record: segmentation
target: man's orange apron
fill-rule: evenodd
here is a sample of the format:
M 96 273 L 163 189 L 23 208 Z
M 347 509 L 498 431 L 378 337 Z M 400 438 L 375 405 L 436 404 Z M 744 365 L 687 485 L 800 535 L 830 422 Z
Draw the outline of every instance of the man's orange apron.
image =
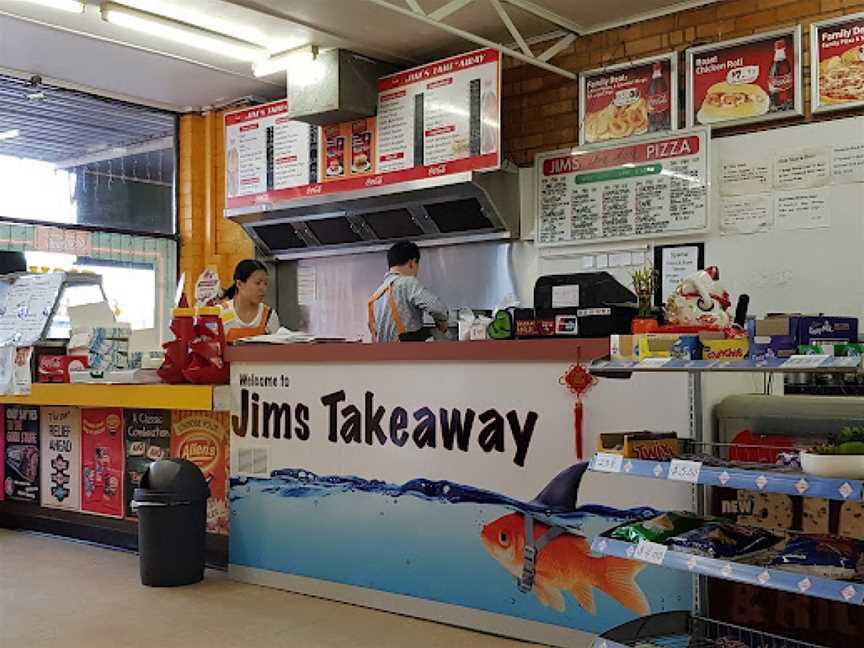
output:
M 258 326 L 250 327 L 245 326 L 229 329 L 226 333 L 226 340 L 230 343 L 242 338 L 264 335 L 266 332 L 266 327 L 271 314 L 271 308 L 265 304 L 263 307 L 260 320 Z
M 375 323 L 374 310 L 375 303 L 386 293 L 390 311 L 399 336 L 404 335 L 406 331 L 393 296 L 393 285 L 397 279 L 394 278 L 372 295 L 367 304 L 368 314 L 368 326 L 374 343 L 378 343 L 378 331 Z

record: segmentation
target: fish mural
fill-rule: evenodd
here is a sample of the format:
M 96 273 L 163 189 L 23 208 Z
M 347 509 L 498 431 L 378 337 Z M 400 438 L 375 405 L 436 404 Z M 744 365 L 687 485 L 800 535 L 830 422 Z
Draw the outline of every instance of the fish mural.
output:
M 593 591 L 597 588 L 636 614 L 643 615 L 650 613 L 650 607 L 644 594 L 634 579 L 644 568 L 645 564 L 614 557 L 593 557 L 588 539 L 557 526 L 559 533 L 537 551 L 530 587 L 541 604 L 563 613 L 566 606 L 563 592 L 570 592 L 581 607 L 592 615 L 597 615 Z M 532 540 L 543 539 L 556 527 L 542 523 L 529 513 L 515 512 L 501 517 L 483 527 L 481 534 L 482 542 L 490 555 L 519 581 L 522 577 L 525 564 L 526 534 L 530 523 Z M 582 463 L 562 471 L 531 503 L 533 507 L 561 513 L 575 509 L 580 484 L 589 464 Z

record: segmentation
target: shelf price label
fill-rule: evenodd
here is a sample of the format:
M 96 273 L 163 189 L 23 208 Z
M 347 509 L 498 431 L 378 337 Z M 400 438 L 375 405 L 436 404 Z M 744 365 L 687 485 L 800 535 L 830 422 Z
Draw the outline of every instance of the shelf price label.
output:
M 666 366 L 672 359 L 668 357 L 655 357 L 653 358 L 647 358 L 642 360 L 637 366 L 641 368 L 660 368 Z
M 698 483 L 701 471 L 702 463 L 697 461 L 689 461 L 673 459 L 670 464 L 668 475 L 669 480 L 685 482 L 694 484 Z
M 623 460 L 623 455 L 612 453 L 596 453 L 594 459 L 594 471 L 613 473 L 620 473 L 622 468 Z
M 833 356 L 826 355 L 792 355 L 783 365 L 784 368 L 805 368 L 820 367 Z
M 667 546 L 644 540 L 639 542 L 633 555 L 633 559 L 656 565 L 662 565 L 668 550 Z

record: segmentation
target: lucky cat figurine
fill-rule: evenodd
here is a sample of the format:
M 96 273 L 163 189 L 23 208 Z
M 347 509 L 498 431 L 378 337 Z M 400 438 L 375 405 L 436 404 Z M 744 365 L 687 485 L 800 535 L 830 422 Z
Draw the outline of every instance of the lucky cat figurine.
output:
M 732 316 L 729 311 L 731 304 L 729 294 L 719 282 L 719 270 L 712 266 L 686 277 L 678 286 L 675 291 L 669 298 L 666 305 L 666 320 L 669 325 L 700 327 L 714 329 L 727 329 L 732 323 Z

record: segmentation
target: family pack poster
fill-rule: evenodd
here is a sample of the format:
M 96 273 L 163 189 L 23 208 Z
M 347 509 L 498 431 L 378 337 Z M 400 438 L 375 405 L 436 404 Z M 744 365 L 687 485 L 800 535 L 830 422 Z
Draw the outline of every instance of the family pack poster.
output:
M 40 444 L 39 439 L 39 407 L 8 405 L 5 410 L 5 470 L 4 487 L 5 495 L 11 499 L 39 503 Z
M 81 455 L 82 489 L 82 511 L 110 517 L 122 518 L 124 514 L 123 480 L 124 458 L 123 414 L 122 408 L 94 408 L 81 410 L 82 444 Z
M 73 510 L 80 510 L 81 501 L 80 496 L 81 486 L 80 463 L 81 441 L 80 408 L 61 406 L 59 407 L 42 407 L 41 412 L 41 442 L 43 466 L 41 473 L 41 504 L 46 507 Z
M 181 411 L 174 411 L 171 441 L 171 456 L 188 460 L 196 464 L 201 470 L 208 484 L 210 491 L 207 508 L 207 530 L 211 533 L 228 534 L 229 522 L 228 496 L 227 492 L 228 468 L 229 418 L 228 412 Z
M 811 28 L 812 103 L 814 111 L 844 109 L 864 105 L 864 12 L 840 18 L 813 24 Z
M 171 412 L 166 410 L 138 409 L 126 409 L 125 414 L 125 440 L 126 448 L 125 471 L 125 503 L 127 516 L 135 516 L 135 512 L 130 508 L 135 488 L 138 488 L 142 477 L 151 463 L 155 461 L 168 458 L 170 454 L 171 422 Z

